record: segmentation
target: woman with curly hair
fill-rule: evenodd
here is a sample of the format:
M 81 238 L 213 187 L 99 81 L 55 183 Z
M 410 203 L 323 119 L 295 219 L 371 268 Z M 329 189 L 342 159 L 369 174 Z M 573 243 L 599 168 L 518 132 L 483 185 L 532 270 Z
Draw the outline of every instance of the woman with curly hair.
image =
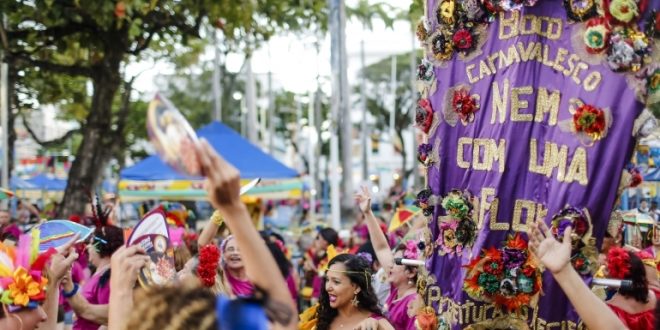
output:
M 356 195 L 356 199 L 359 204 L 361 210 L 365 215 L 372 244 L 378 259 L 384 269 L 388 272 L 388 276 L 387 280 L 390 284 L 390 292 L 388 296 L 384 307 L 386 316 L 396 329 L 409 330 L 415 330 L 415 314 L 413 310 L 414 303 L 418 295 L 416 287 L 418 268 L 411 266 L 397 265 L 393 262 L 395 258 L 417 259 L 419 254 L 416 241 L 410 240 L 403 244 L 399 244 L 392 253 L 388 241 L 381 229 L 371 209 L 371 196 L 367 188 L 363 187 L 362 192 Z
M 369 263 L 364 258 L 348 254 L 340 254 L 330 260 L 328 269 L 325 276 L 319 299 L 319 305 L 316 312 L 316 330 L 324 330 L 344 328 L 350 329 L 377 330 L 394 329 L 390 323 L 383 317 L 378 305 L 378 300 L 370 284 L 371 278 L 371 271 Z

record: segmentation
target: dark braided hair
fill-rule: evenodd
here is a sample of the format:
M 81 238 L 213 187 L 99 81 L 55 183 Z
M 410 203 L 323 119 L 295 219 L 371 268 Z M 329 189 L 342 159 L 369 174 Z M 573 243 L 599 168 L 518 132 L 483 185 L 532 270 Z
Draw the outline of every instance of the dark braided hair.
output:
M 94 223 L 96 227 L 94 233 L 93 242 L 100 257 L 104 258 L 109 257 L 124 244 L 124 235 L 122 229 L 108 224 L 109 216 L 112 209 L 110 206 L 103 209 L 98 194 L 92 197 L 92 210 Z M 99 279 L 99 287 L 104 287 L 108 282 L 111 274 L 109 269 L 103 273 Z
M 328 267 L 338 263 L 343 263 L 346 269 L 345 275 L 349 278 L 350 282 L 358 286 L 360 290 L 357 296 L 359 303 L 357 308 L 364 311 L 368 311 L 375 315 L 382 316 L 382 312 L 378 306 L 378 299 L 373 290 L 371 283 L 371 267 L 364 258 L 349 254 L 339 254 L 329 262 Z M 317 325 L 317 330 L 328 330 L 334 318 L 338 315 L 338 311 L 330 306 L 329 297 L 325 287 L 326 278 L 324 278 L 319 300 L 319 306 L 316 313 Z

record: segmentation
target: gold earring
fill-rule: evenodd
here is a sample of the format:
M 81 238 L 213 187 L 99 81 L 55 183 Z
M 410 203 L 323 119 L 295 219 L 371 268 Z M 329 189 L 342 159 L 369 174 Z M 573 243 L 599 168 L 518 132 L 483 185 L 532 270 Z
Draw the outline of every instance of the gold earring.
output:
M 358 307 L 359 305 L 359 301 L 357 296 L 358 292 L 354 293 L 354 297 L 352 298 L 351 303 L 354 307 Z

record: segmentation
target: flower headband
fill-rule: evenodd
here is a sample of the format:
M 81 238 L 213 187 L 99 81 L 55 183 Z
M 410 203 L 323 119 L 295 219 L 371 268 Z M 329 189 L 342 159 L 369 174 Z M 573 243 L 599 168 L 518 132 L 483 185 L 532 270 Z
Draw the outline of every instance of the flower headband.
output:
M 405 249 L 403 253 L 404 258 L 409 259 L 418 259 L 419 255 L 419 250 L 417 245 L 418 245 L 416 241 L 411 239 L 407 241 L 405 245 Z
M 628 252 L 622 248 L 614 247 L 609 250 L 607 258 L 607 267 L 610 277 L 618 279 L 623 279 L 629 275 L 631 266 L 630 257 Z
M 31 233 L 22 235 L 19 240 L 17 248 L 11 247 L 0 243 L 0 303 L 8 306 L 10 312 L 14 312 L 24 308 L 28 308 L 33 309 L 38 307 L 40 302 L 44 301 L 46 297 L 45 291 L 48 281 L 44 273 L 45 264 L 56 251 L 52 248 L 41 254 L 38 253 L 39 249 L 39 241 L 40 231 L 34 228 Z

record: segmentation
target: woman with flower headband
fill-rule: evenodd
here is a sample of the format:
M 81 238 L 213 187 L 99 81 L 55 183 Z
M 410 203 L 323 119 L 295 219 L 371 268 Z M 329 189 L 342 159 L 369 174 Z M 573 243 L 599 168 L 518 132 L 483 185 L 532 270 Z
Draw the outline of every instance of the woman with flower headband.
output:
M 568 227 L 565 231 L 561 242 L 556 239 L 551 231 L 544 222 L 539 221 L 531 226 L 529 249 L 551 273 L 566 295 L 586 326 L 591 329 L 613 330 L 630 329 L 654 329 L 654 307 L 657 299 L 649 292 L 644 278 L 645 274 L 643 265 L 637 256 L 620 248 L 612 248 L 608 256 L 609 277 L 633 280 L 633 289 L 620 289 L 613 299 L 606 304 L 590 290 L 576 270 L 572 266 L 570 260 L 572 251 L 571 240 L 572 227 Z
M 163 287 L 148 288 L 133 300 L 133 289 L 137 281 L 138 271 L 145 263 L 145 251 L 139 246 L 121 247 L 112 258 L 113 275 L 111 279 L 111 291 L 109 325 L 109 330 L 145 330 L 184 329 L 189 330 L 244 329 L 265 330 L 269 328 L 269 321 L 274 323 L 278 329 L 295 329 L 295 309 L 284 280 L 265 244 L 261 244 L 259 234 L 252 224 L 250 216 L 245 206 L 240 199 L 240 175 L 237 169 L 220 157 L 205 140 L 201 140 L 197 152 L 200 164 L 207 179 L 206 187 L 210 201 L 214 207 L 225 215 L 226 224 L 234 236 L 233 240 L 244 257 L 245 271 L 248 278 L 255 286 L 255 291 L 262 297 L 230 300 L 205 288 L 188 283 Z M 215 248 L 202 245 L 200 249 L 200 258 L 208 257 L 210 261 L 217 260 L 219 253 Z M 209 270 L 215 265 L 209 265 Z
M 51 249 L 41 254 L 37 254 L 38 250 L 31 247 L 39 245 L 39 230 L 34 230 L 32 234 L 21 235 L 17 247 L 0 244 L 0 329 L 7 330 L 55 329 L 57 322 L 59 295 L 59 285 L 73 263 L 79 256 L 72 247 L 79 235 L 76 235 L 66 244 L 56 249 Z
M 400 244 L 392 251 L 385 236 L 381 230 L 375 217 L 371 209 L 371 196 L 367 187 L 362 187 L 362 192 L 357 194 L 356 198 L 361 210 L 365 215 L 372 243 L 378 259 L 383 268 L 389 271 L 388 281 L 391 285 L 390 293 L 386 301 L 385 308 L 388 319 L 396 329 L 415 329 L 415 313 L 413 310 L 414 303 L 417 297 L 417 291 L 416 284 L 418 271 L 416 267 L 411 266 L 395 265 L 394 258 L 418 259 L 419 255 L 419 251 L 417 247 L 417 242 L 413 240 L 409 240 L 404 244 Z
M 124 235 L 122 229 L 108 224 L 109 209 L 103 210 L 98 201 L 93 209 L 96 228 L 93 234 L 91 243 L 87 247 L 87 253 L 89 257 L 89 261 L 95 270 L 93 274 L 84 284 L 74 283 L 70 272 L 62 283 L 63 295 L 71 306 L 77 317 L 73 325 L 73 330 L 93 330 L 98 329 L 100 325 L 105 325 L 108 321 L 108 306 L 110 294 L 110 287 L 109 282 L 111 274 L 110 259 L 114 252 L 124 244 Z

